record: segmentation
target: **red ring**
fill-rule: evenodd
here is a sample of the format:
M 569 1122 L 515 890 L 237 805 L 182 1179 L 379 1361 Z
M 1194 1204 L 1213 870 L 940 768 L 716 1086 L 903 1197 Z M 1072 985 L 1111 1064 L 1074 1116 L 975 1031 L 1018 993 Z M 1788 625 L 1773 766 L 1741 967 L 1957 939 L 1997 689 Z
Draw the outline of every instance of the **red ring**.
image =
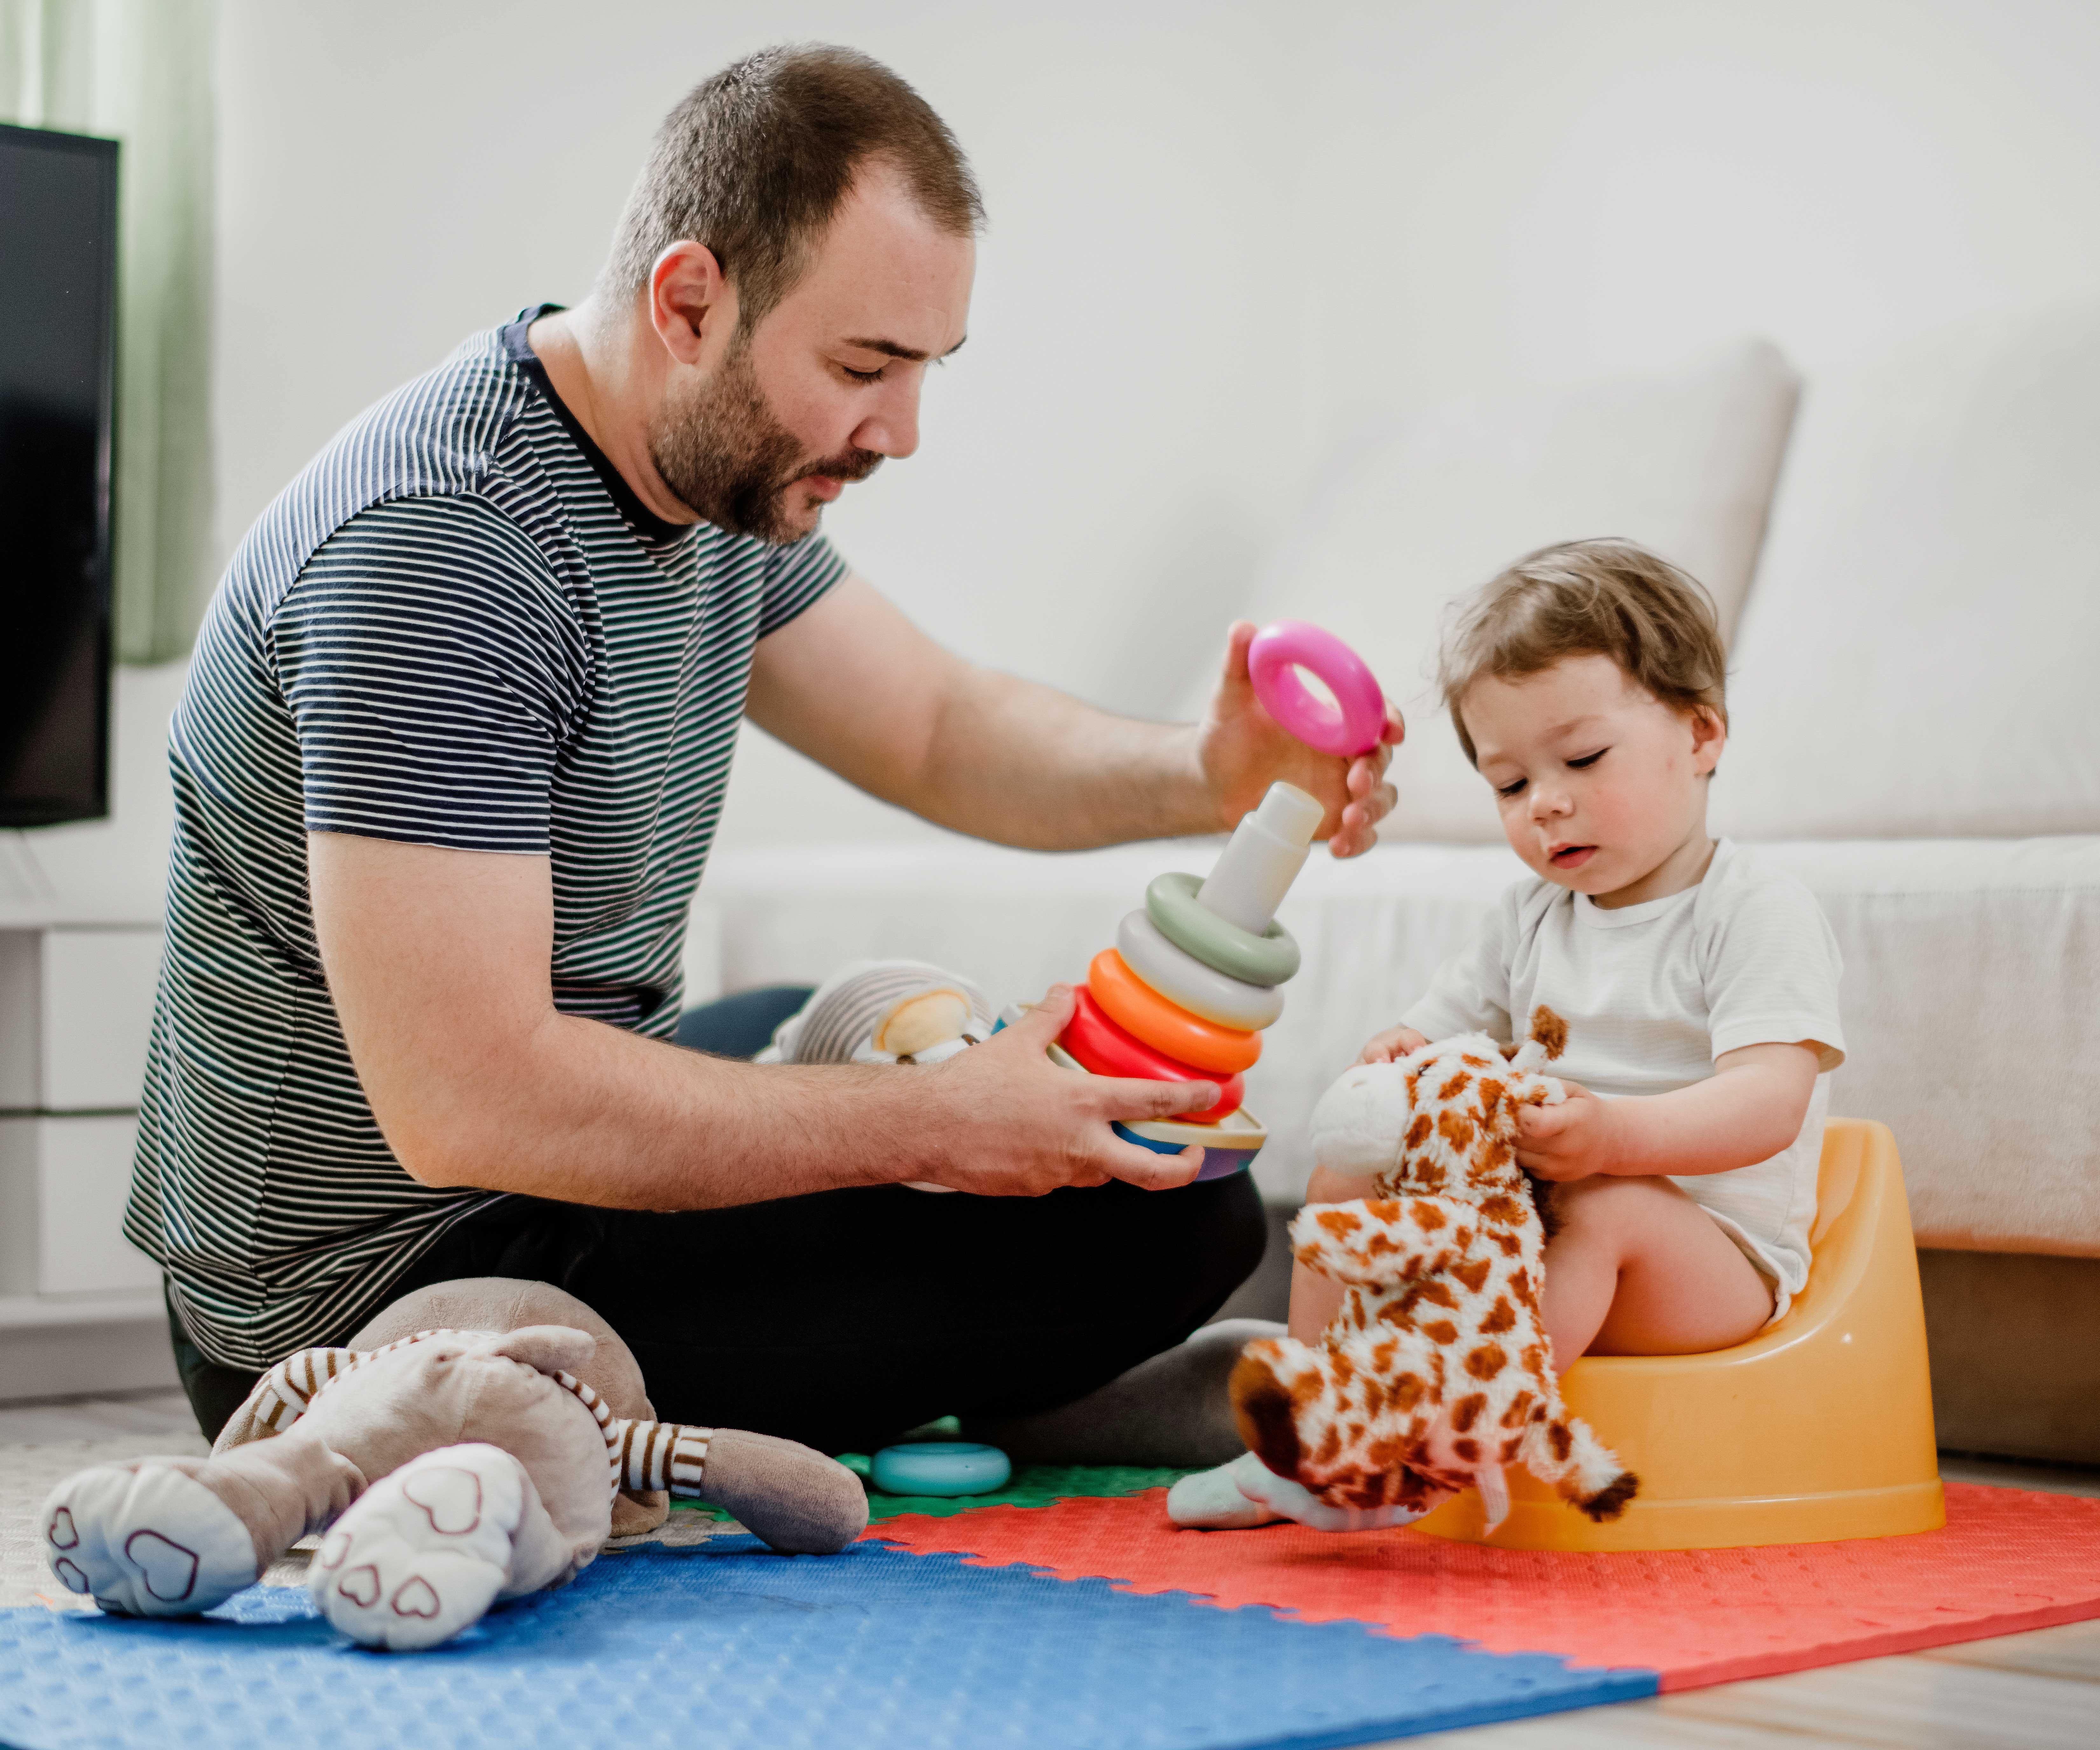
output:
M 1160 1081 L 1209 1082 L 1220 1089 L 1218 1104 L 1201 1111 L 1180 1115 L 1176 1122 L 1214 1124 L 1238 1109 L 1244 1099 L 1244 1078 L 1239 1073 L 1227 1076 L 1193 1068 L 1164 1055 L 1129 1034 L 1104 1013 L 1090 992 L 1083 986 L 1077 989 L 1074 1015 L 1058 1042 L 1074 1060 L 1094 1074 Z
M 1258 1030 L 1232 1029 L 1195 1015 L 1147 983 L 1129 967 L 1116 948 L 1103 949 L 1091 963 L 1086 984 L 1104 1015 L 1136 1040 L 1206 1076 L 1238 1073 L 1252 1067 L 1260 1055 L 1263 1038 Z

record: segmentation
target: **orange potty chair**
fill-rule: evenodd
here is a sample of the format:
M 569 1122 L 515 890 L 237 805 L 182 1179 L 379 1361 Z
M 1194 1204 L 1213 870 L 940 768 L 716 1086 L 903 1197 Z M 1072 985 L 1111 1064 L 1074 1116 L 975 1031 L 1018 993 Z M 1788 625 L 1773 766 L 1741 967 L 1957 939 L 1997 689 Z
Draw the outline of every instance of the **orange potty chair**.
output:
M 1825 1128 L 1810 1277 L 1783 1320 L 1747 1342 L 1722 1351 L 1674 1356 L 1584 1356 L 1562 1379 L 1564 1401 L 1640 1479 L 1639 1493 L 1617 1520 L 1594 1524 L 1517 1466 L 1509 1466 L 1510 1514 L 1493 1535 L 1485 1535 L 1481 1498 L 1470 1488 L 1418 1521 L 1414 1529 L 1445 1538 L 1511 1549 L 1605 1551 L 1701 1549 L 1879 1537 L 1939 1529 L 1945 1519 L 1938 1471 L 1925 1329 L 1914 1245 L 1898 1152 L 1891 1132 L 1878 1122 L 1832 1118 Z

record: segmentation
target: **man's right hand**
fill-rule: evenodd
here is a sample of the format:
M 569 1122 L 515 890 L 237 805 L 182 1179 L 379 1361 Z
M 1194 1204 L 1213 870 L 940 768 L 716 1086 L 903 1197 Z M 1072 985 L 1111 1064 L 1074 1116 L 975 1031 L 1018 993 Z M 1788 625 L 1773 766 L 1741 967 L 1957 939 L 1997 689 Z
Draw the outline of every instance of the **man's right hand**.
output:
M 1216 1103 L 1219 1089 L 1210 1082 L 1171 1082 L 1084 1075 L 1052 1063 L 1045 1053 L 1071 1019 L 1076 1001 L 1071 986 L 1057 985 L 1021 1020 L 984 1043 L 923 1071 L 935 1095 L 925 1102 L 925 1126 L 912 1144 L 911 1177 L 983 1196 L 1035 1196 L 1068 1186 L 1098 1186 L 1114 1178 L 1146 1189 L 1169 1189 L 1189 1184 L 1202 1166 L 1202 1150 L 1192 1146 L 1175 1155 L 1157 1154 L 1116 1137 L 1110 1123 L 1177 1118 Z

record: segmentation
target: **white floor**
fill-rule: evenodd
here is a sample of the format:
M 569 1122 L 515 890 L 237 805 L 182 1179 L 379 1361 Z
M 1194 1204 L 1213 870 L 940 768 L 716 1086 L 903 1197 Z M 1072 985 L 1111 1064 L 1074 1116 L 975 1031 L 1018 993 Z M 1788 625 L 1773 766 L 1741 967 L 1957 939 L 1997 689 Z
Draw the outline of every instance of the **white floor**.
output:
M 1379 1750 L 1637 1750 L 1652 1746 L 1696 1747 L 1696 1750 L 1798 1750 L 1807 1745 L 1869 1746 L 1885 1750 L 2083 1750 L 2100 1748 L 2100 1621 L 1692 1691 L 1648 1701 L 1399 1741 Z M 51 1444 L 86 1439 L 168 1438 L 180 1448 L 196 1442 L 196 1429 L 180 1392 L 0 1406 L 0 1447 Z M 1942 1457 L 1945 1479 L 2100 1497 L 2100 1470 L 2071 1470 Z
M 198 1435 L 196 1424 L 184 1395 L 178 1390 L 111 1397 L 86 1398 L 43 1403 L 0 1404 L 0 1444 L 46 1444 L 118 1435 Z

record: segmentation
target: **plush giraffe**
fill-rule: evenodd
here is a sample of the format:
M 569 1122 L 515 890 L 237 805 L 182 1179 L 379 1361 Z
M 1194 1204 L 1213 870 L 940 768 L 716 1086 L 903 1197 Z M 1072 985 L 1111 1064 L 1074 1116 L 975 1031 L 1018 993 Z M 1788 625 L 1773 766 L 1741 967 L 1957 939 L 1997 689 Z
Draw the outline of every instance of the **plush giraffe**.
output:
M 1503 1466 L 1519 1461 L 1595 1520 L 1617 1518 L 1639 1482 L 1562 1404 L 1539 1310 L 1545 1230 L 1532 1184 L 1514 1159 L 1517 1114 L 1524 1105 L 1560 1104 L 1565 1091 L 1542 1067 L 1564 1047 L 1565 1023 L 1544 1007 L 1533 1014 L 1530 1039 L 1510 1057 L 1485 1034 L 1465 1035 L 1428 1045 L 1400 1062 L 1353 1067 L 1322 1097 L 1311 1120 L 1316 1158 L 1333 1170 L 1374 1177 L 1374 1198 L 1304 1209 L 1290 1228 L 1295 1258 L 1346 1287 L 1342 1305 L 1317 1345 L 1269 1338 L 1248 1344 L 1232 1378 L 1232 1397 L 1244 1439 L 1268 1470 L 1311 1499 L 1285 1511 L 1326 1529 L 1408 1523 L 1462 1486 L 1479 1488 L 1492 1529 L 1508 1511 Z

